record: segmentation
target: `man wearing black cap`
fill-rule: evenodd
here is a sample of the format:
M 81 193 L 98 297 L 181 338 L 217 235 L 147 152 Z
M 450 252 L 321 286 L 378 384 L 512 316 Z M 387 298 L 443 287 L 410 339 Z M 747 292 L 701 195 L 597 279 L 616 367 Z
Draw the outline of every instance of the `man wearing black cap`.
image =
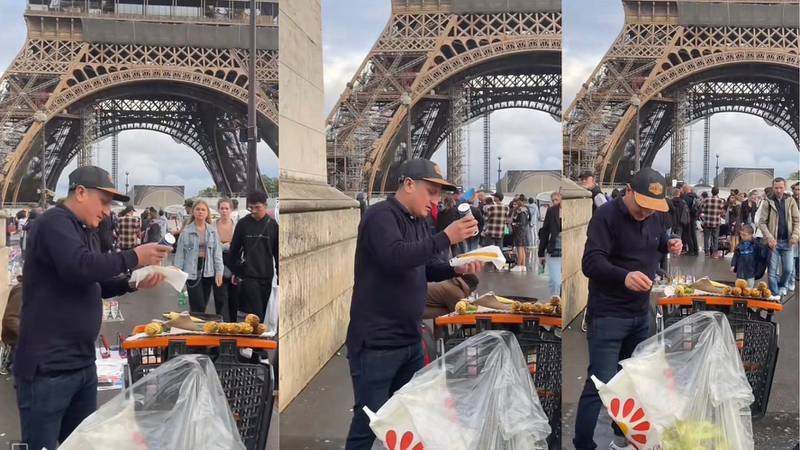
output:
M 434 257 L 439 253 L 476 235 L 478 221 L 468 216 L 453 222 L 441 232 L 432 235 L 424 220 L 440 200 L 442 190 L 456 192 L 456 187 L 442 178 L 441 168 L 429 160 L 415 159 L 406 161 L 400 167 L 399 185 L 394 196 L 367 209 L 359 226 L 355 259 L 355 276 L 346 343 L 354 393 L 354 414 L 346 444 L 346 450 L 370 450 L 375 438 L 362 407 L 376 411 L 424 365 L 420 328 L 426 301 L 427 281 L 442 281 L 459 275 L 479 272 L 481 264 L 475 263 L 455 269 Z
M 670 239 L 666 233 L 662 215 L 653 214 L 657 211 L 666 212 L 668 208 L 665 198 L 666 182 L 661 174 L 650 168 L 644 168 L 635 174 L 627 187 L 629 194 L 615 199 L 598 208 L 589 223 L 582 263 L 582 271 L 589 279 L 589 296 L 586 317 L 590 365 L 586 382 L 579 402 L 573 443 L 577 450 L 596 449 L 593 436 L 602 402 L 590 377 L 594 376 L 606 383 L 617 373 L 619 361 L 630 357 L 636 345 L 650 336 L 649 301 L 652 283 L 663 254 L 680 255 L 682 246 L 680 238 Z M 610 449 L 630 449 L 620 429 L 614 424 L 615 439 Z
M 158 264 L 167 256 L 172 247 L 149 244 L 118 253 L 102 253 L 95 232 L 101 221 L 109 215 L 112 201 L 129 201 L 128 197 L 118 192 L 107 172 L 97 167 L 83 166 L 69 174 L 69 194 L 65 200 L 39 217 L 31 226 L 24 267 L 22 317 L 14 367 L 17 397 L 23 442 L 31 449 L 55 449 L 58 442 L 63 442 L 81 421 L 96 410 L 97 382 L 95 366 L 95 341 L 99 333 L 102 316 L 102 299 L 118 296 L 133 290 L 125 274 L 137 267 Z M 151 288 L 163 282 L 163 275 L 153 275 L 139 283 L 139 288 Z

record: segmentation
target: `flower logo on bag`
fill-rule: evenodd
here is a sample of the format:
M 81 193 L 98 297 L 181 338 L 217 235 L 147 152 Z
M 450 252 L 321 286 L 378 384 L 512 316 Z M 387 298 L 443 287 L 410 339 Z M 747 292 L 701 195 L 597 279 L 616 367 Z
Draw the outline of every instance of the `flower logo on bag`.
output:
M 638 449 L 647 444 L 647 433 L 651 430 L 651 426 L 650 422 L 646 420 L 646 413 L 642 408 L 637 406 L 637 402 L 633 399 L 627 399 L 623 402 L 618 398 L 612 398 L 610 405 L 610 413 L 612 418 L 633 446 Z
M 414 435 L 415 434 L 409 431 L 405 432 L 401 438 L 398 447 L 397 434 L 394 430 L 389 430 L 386 434 L 385 442 L 389 450 L 424 450 L 424 446 L 422 442 L 418 442 L 412 448 L 412 444 L 416 440 Z

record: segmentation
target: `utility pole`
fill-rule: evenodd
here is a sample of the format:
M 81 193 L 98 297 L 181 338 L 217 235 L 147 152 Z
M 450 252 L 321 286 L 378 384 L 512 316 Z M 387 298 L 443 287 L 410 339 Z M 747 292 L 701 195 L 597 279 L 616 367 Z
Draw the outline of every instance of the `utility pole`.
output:
M 498 189 L 499 191 L 499 186 L 501 171 L 501 164 L 502 156 L 500 155 L 499 154 L 497 158 L 498 160 L 497 175 L 497 179 Z
M 247 148 L 247 183 L 249 190 L 256 191 L 258 186 L 257 153 L 257 146 L 256 93 L 258 83 L 256 75 L 256 55 L 257 47 L 256 43 L 257 29 L 257 21 L 256 0 L 250 0 L 250 32 L 251 36 L 248 73 L 248 119 Z

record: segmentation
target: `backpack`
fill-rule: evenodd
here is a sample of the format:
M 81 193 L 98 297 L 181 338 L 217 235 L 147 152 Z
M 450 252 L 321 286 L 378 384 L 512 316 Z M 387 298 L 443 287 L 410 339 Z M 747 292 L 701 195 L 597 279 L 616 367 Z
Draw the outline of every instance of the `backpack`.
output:
M 688 207 L 685 202 L 679 201 L 674 204 L 679 208 L 679 225 L 685 226 L 689 224 L 691 220 L 689 212 Z M 680 204 L 683 203 L 683 205 Z

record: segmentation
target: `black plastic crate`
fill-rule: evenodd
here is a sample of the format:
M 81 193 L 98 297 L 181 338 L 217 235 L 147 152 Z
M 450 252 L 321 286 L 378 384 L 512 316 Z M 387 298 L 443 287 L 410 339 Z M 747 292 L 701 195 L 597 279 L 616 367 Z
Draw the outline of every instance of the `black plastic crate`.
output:
M 542 406 L 549 419 L 552 431 L 548 441 L 550 448 L 561 449 L 561 405 L 562 367 L 561 338 L 557 336 L 554 330 L 548 330 L 540 326 L 537 320 L 525 320 L 519 332 L 516 336 L 527 363 Z
M 274 380 L 271 368 L 268 364 L 244 362 L 240 357 L 236 341 L 223 339 L 218 348 L 210 347 L 188 347 L 184 341 L 178 340 L 170 341 L 168 348 L 152 347 L 128 350 L 128 360 L 131 376 L 131 383 L 134 383 L 164 362 L 174 357 L 185 354 L 203 354 L 208 356 L 213 362 L 228 403 L 235 420 L 242 440 L 247 450 L 265 449 L 269 430 L 274 400 L 273 392 Z
M 778 342 L 779 330 L 777 324 L 770 321 L 750 318 L 752 311 L 748 311 L 746 302 L 736 302 L 728 311 L 726 316 L 731 327 L 743 365 L 745 373 L 754 395 L 754 401 L 751 406 L 751 412 L 753 419 L 760 419 L 765 415 L 770 394 L 779 351 Z M 664 318 L 665 329 L 692 313 L 705 310 L 706 304 L 701 301 L 695 303 L 691 309 L 686 310 L 687 314 L 679 316 L 675 315 Z M 688 339 L 683 343 L 683 348 L 692 348 L 696 343 Z M 686 329 L 687 336 L 691 334 L 692 330 Z

